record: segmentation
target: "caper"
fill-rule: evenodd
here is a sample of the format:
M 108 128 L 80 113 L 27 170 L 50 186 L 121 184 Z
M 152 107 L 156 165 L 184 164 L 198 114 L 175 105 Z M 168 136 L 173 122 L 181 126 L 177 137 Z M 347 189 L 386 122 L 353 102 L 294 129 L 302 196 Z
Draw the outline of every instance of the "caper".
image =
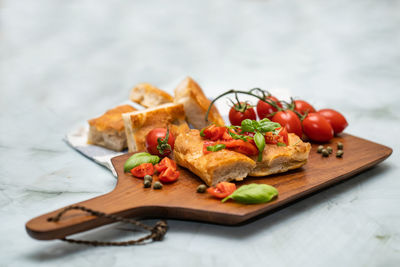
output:
M 144 180 L 144 184 L 143 182 L 144 188 L 150 188 L 152 183 L 151 182 L 150 180 Z
M 198 186 L 197 189 L 197 193 L 204 193 L 205 192 L 207 188 L 206 185 L 202 184 Z
M 340 150 L 344 149 L 343 148 L 343 143 L 339 142 L 337 144 L 337 148 Z
M 322 156 L 327 157 L 328 157 L 330 153 L 329 153 L 327 149 L 323 149 L 322 152 Z
M 150 175 L 145 175 L 144 177 L 144 181 L 149 180 L 151 183 L 152 181 L 152 176 Z
M 341 158 L 342 157 L 344 153 L 343 150 L 338 150 L 336 153 L 336 157 Z
M 317 152 L 318 153 L 322 153 L 322 151 L 324 148 L 324 146 L 320 145 L 319 147 L 318 145 Z
M 332 147 L 329 146 L 325 149 L 330 153 L 328 154 L 332 154 L 333 150 Z
M 163 185 L 159 182 L 158 181 L 154 183 L 153 188 L 154 189 L 162 189 Z

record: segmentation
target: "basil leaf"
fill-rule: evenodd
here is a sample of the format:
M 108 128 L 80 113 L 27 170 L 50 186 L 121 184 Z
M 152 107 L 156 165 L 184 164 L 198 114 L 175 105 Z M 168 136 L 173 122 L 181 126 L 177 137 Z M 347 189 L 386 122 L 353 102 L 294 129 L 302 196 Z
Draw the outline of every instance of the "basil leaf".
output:
M 215 152 L 223 149 L 227 147 L 226 146 L 225 144 L 218 144 L 211 146 L 207 146 L 207 151 L 210 151 Z
M 285 143 L 279 142 L 278 141 L 277 146 L 279 146 L 286 147 L 287 145 Z
M 258 128 L 259 131 L 263 133 L 267 132 L 271 132 L 278 128 L 282 126 L 278 123 L 269 121 L 270 120 L 266 121 L 262 120 L 264 121 L 260 121 L 260 126 Z
M 124 167 L 124 171 L 127 172 L 136 167 L 144 163 L 152 163 L 153 165 L 158 163 L 160 160 L 160 158 L 158 156 L 149 154 L 150 153 L 145 152 L 141 152 L 133 155 L 125 162 Z
M 230 131 L 228 131 L 230 135 L 233 139 L 239 139 L 244 141 L 247 142 L 248 140 L 252 140 L 252 137 L 249 136 L 236 134 Z
M 265 139 L 263 135 L 259 132 L 256 132 L 255 136 L 254 137 L 254 141 L 259 151 L 258 157 L 258 161 L 261 161 L 262 159 L 263 149 L 264 151 L 265 145 Z
M 204 127 L 206 128 L 201 129 L 200 134 L 201 137 L 205 137 L 204 130 L 208 127 Z
M 253 124 L 253 121 L 249 119 L 246 119 L 241 122 L 241 128 L 243 132 L 254 132 L 255 128 Z
M 247 204 L 255 204 L 268 202 L 278 195 L 278 191 L 275 187 L 265 184 L 251 184 L 242 186 L 227 197 L 222 200 L 223 203 L 229 199 L 232 199 L 240 203 Z

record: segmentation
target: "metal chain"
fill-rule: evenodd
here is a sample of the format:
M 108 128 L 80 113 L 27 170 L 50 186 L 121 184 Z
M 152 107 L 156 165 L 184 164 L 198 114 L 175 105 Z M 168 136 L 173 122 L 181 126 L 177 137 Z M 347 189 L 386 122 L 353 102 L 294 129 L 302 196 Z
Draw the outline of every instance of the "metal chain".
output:
M 59 240 L 65 241 L 71 243 L 82 244 L 96 246 L 128 246 L 133 245 L 140 244 L 147 240 L 151 239 L 154 241 L 161 241 L 166 233 L 168 229 L 168 225 L 166 221 L 162 220 L 158 221 L 154 227 L 151 227 L 133 219 L 130 219 L 119 216 L 108 214 L 90 209 L 83 206 L 69 206 L 63 210 L 53 217 L 49 217 L 46 221 L 53 222 L 58 222 L 65 213 L 71 210 L 80 210 L 88 213 L 94 216 L 106 218 L 111 220 L 116 221 L 127 223 L 144 228 L 146 230 L 150 231 L 150 234 L 136 240 L 125 241 L 121 242 L 97 241 L 69 239 L 69 238 L 62 238 Z

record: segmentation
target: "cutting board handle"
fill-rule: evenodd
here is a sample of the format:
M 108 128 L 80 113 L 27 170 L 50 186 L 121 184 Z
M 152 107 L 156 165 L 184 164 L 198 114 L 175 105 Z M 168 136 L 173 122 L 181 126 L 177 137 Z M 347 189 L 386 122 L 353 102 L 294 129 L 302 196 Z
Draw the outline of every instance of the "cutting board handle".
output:
M 123 205 L 116 205 L 119 201 L 119 196 L 122 195 L 115 190 L 107 194 L 74 204 L 37 217 L 32 219 L 26 223 L 26 229 L 29 235 L 35 239 L 44 240 L 58 239 L 73 234 L 81 232 L 114 222 L 113 220 L 102 217 L 93 216 L 82 210 L 69 210 L 62 215 L 58 221 L 54 221 L 49 218 L 53 218 L 66 208 L 72 206 L 82 206 L 92 210 L 114 215 L 126 217 L 140 215 L 141 209 L 130 202 L 129 208 Z

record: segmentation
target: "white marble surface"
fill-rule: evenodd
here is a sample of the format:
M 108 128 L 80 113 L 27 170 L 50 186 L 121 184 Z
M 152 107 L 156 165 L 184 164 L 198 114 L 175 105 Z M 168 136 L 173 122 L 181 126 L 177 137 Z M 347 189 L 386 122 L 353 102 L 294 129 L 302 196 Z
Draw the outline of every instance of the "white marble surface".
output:
M 400 173 L 399 166 L 400 104 L 400 1 L 324 1 L 308 0 L 286 1 L 281 0 L 169 1 L 122 1 L 2 0 L 0 7 L 0 266 L 244 266 L 398 266 L 400 259 Z M 382 164 L 348 181 L 244 226 L 228 227 L 192 222 L 169 220 L 170 229 L 164 241 L 142 246 L 122 248 L 92 248 L 55 241 L 44 242 L 31 239 L 25 232 L 24 225 L 27 220 L 45 212 L 108 192 L 114 187 L 116 181 L 108 170 L 93 163 L 71 149 L 62 140 L 65 133 L 83 121 L 126 99 L 131 86 L 138 82 L 149 81 L 171 92 L 177 81 L 185 75 L 190 75 L 197 79 L 211 97 L 231 88 L 247 88 L 257 86 L 274 89 L 276 96 L 285 97 L 289 94 L 307 99 L 317 107 L 334 107 L 346 114 L 350 125 L 346 131 L 394 148 L 394 154 Z M 136 233 L 118 230 L 122 225 L 113 225 L 79 236 L 83 238 L 132 238 Z

